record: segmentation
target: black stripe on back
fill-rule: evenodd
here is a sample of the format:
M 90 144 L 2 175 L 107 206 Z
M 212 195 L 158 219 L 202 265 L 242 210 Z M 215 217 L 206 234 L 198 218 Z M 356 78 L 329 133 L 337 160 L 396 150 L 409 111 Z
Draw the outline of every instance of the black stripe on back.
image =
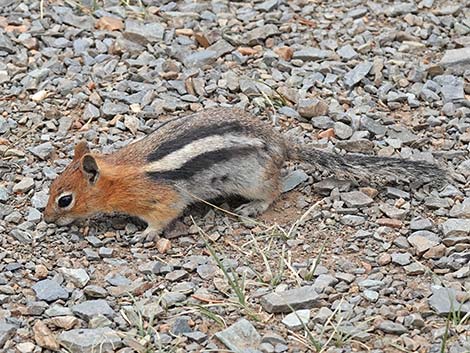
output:
M 176 180 L 187 179 L 200 172 L 206 170 L 216 164 L 227 161 L 234 158 L 245 156 L 257 151 L 259 149 L 254 146 L 242 146 L 244 147 L 227 148 L 204 153 L 186 162 L 184 165 L 177 169 L 168 171 L 156 172 L 146 172 L 153 179 L 162 180 L 160 179 L 171 180 Z
M 149 162 L 157 161 L 166 156 L 197 140 L 210 136 L 221 135 L 231 132 L 237 133 L 243 131 L 243 126 L 238 122 L 232 122 L 228 123 L 209 126 L 204 126 L 186 131 L 180 135 L 176 136 L 170 140 L 164 142 L 153 152 L 148 155 L 147 160 Z

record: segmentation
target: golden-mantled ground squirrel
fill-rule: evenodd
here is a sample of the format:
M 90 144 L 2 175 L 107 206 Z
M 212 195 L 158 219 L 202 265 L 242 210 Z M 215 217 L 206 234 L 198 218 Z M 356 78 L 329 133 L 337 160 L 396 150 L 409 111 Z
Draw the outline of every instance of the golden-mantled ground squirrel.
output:
M 189 205 L 199 199 L 206 200 L 237 194 L 251 201 L 235 211 L 242 216 L 252 216 L 265 211 L 281 192 L 281 171 L 284 161 L 290 159 L 306 162 L 321 170 L 325 170 L 348 177 L 368 180 L 381 176 L 411 180 L 444 178 L 445 173 L 433 164 L 399 159 L 357 155 L 340 156 L 292 142 L 287 143 L 283 137 L 260 120 L 241 110 L 229 108 L 212 108 L 190 115 L 178 117 L 162 123 L 155 131 L 146 137 L 108 155 L 91 153 L 85 141 L 76 145 L 73 161 L 51 185 L 48 203 L 44 213 L 44 220 L 62 225 L 99 213 L 117 212 L 139 217 L 148 223 L 148 231 L 161 231 Z

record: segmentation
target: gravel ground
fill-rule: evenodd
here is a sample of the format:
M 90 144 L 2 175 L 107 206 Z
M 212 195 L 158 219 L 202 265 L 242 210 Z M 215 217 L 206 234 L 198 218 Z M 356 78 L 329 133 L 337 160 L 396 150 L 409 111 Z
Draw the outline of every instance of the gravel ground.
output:
M 470 352 L 470 101 L 470 21 L 469 0 L 420 2 L 287 0 L 247 1 L 122 1 L 0 0 L 0 242 L 0 345 L 2 352 L 215 352 Z M 438 163 L 453 174 L 454 181 L 440 188 L 403 184 L 381 187 L 332 179 L 318 171 L 292 165 L 286 166 L 285 195 L 267 212 L 254 221 L 242 221 L 206 205 L 192 207 L 166 235 L 155 243 L 129 244 L 143 224 L 123 216 L 100 218 L 65 228 L 47 224 L 41 219 L 50 183 L 71 159 L 74 144 L 83 137 L 96 149 L 107 153 L 149 132 L 168 117 L 219 105 L 239 106 L 279 126 L 288 136 L 313 141 L 319 148 L 425 160 Z M 220 207 L 232 209 L 231 202 Z

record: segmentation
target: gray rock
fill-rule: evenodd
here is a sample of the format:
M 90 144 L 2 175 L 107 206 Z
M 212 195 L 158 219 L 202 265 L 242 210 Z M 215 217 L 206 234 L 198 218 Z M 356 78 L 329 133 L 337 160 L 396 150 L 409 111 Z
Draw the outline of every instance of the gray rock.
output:
M 376 291 L 366 289 L 363 293 L 365 298 L 369 301 L 371 302 L 375 302 L 377 301 L 379 297 L 379 293 Z
M 201 344 L 207 340 L 207 335 L 204 333 L 199 331 L 196 331 L 192 332 L 184 332 L 183 335 L 184 336 L 189 338 L 190 340 L 198 343 Z
M 260 302 L 264 310 L 270 313 L 290 312 L 294 309 L 302 309 L 311 308 L 319 305 L 319 296 L 313 287 L 309 286 L 288 290 L 281 292 L 273 292 L 262 297 Z
M 310 319 L 310 310 L 308 309 L 304 309 L 302 310 L 298 310 L 291 313 L 285 316 L 282 322 L 289 330 L 295 331 L 300 329 L 306 326 L 308 323 Z
M 248 45 L 255 45 L 269 37 L 275 35 L 279 33 L 278 27 L 276 25 L 272 24 L 266 24 L 268 25 L 258 26 L 252 30 L 248 31 L 245 36 L 245 40 Z
M 366 279 L 359 282 L 358 283 L 359 287 L 363 289 L 376 288 L 376 289 L 380 288 L 384 286 L 384 282 L 380 280 Z
M 119 273 L 111 273 L 113 274 L 108 274 L 105 278 L 106 281 L 113 286 L 127 286 L 131 284 L 131 282 L 128 278 L 123 275 Z
M 467 68 L 470 64 L 470 47 L 465 47 L 463 48 L 446 50 L 440 62 L 440 64 L 446 67 L 451 67 L 457 65 L 461 65 Z
M 129 19 L 125 23 L 125 30 L 123 34 L 125 38 L 129 40 L 134 41 L 141 45 L 145 45 L 150 42 L 158 42 L 163 39 L 164 31 L 164 27 L 160 24 L 156 22 L 149 23 L 145 24 L 143 22 Z
M 96 300 L 91 300 L 85 301 L 79 304 L 74 305 L 72 308 L 73 313 L 79 317 L 87 321 L 94 317 L 94 316 L 101 315 L 105 316 L 111 319 L 115 314 L 114 310 L 110 307 L 107 301 L 102 299 L 98 299 Z
M 354 227 L 365 223 L 366 219 L 365 217 L 356 215 L 344 215 L 340 220 L 342 224 Z
M 279 6 L 280 0 L 267 0 L 263 2 L 262 3 L 255 6 L 256 9 L 261 10 L 267 12 L 269 12 L 273 10 Z
M 206 50 L 197 51 L 190 54 L 185 57 L 184 56 L 183 62 L 186 67 L 191 68 L 199 68 L 206 65 L 210 65 L 214 63 L 218 56 L 217 52 L 212 50 L 204 49 Z
M 89 297 L 94 298 L 104 298 L 107 296 L 108 292 L 102 287 L 94 285 L 87 285 L 83 290 L 85 294 Z
M 409 210 L 404 209 L 400 209 L 387 204 L 381 204 L 379 207 L 382 212 L 388 217 L 394 219 L 399 219 L 401 220 L 405 218 L 409 212 Z
M 319 48 L 308 48 L 300 50 L 294 52 L 292 58 L 304 61 L 312 61 L 321 60 L 326 58 L 330 56 L 330 51 L 318 49 Z
M 192 332 L 192 330 L 189 324 L 190 317 L 186 316 L 180 316 L 176 318 L 171 327 L 171 334 L 178 336 L 179 335 L 183 335 L 181 334 Z
M 347 207 L 364 207 L 370 205 L 373 201 L 374 200 L 367 195 L 360 191 L 352 191 L 350 192 L 340 194 L 341 199 L 346 203 Z
M 48 194 L 47 190 L 41 190 L 43 191 L 35 192 L 34 194 L 32 198 L 31 197 L 31 202 L 32 206 L 36 208 L 41 210 L 45 208 L 47 204 L 48 198 L 49 197 Z
M 330 275 L 326 274 L 320 274 L 315 280 L 313 286 L 313 287 L 317 293 L 319 293 L 323 292 L 326 287 L 330 287 L 335 285 L 338 283 L 338 279 Z
M 87 260 L 91 261 L 95 261 L 100 259 L 100 257 L 97 252 L 90 248 L 84 248 L 83 251 Z
M 90 278 L 87 273 L 84 269 L 62 268 L 60 268 L 60 272 L 64 275 L 65 279 L 72 282 L 76 287 L 81 288 L 85 287 L 88 282 L 89 282 Z
M 248 320 L 244 319 L 241 319 L 226 329 L 215 334 L 218 339 L 234 353 L 246 353 L 250 350 L 254 350 L 258 348 L 261 342 L 261 337 L 252 324 Z
M 350 44 L 348 44 L 342 47 L 337 50 L 337 54 L 342 58 L 348 60 L 358 57 L 359 54 L 356 52 Z
M 300 115 L 305 118 L 311 118 L 319 116 L 323 116 L 327 114 L 329 109 L 328 105 L 323 100 L 317 99 L 300 99 L 298 103 L 297 109 Z
M 106 100 L 102 106 L 101 109 L 104 115 L 109 116 L 114 116 L 120 114 L 125 114 L 129 111 L 129 107 L 125 104 L 121 103 L 114 103 L 109 100 Z
M 86 121 L 91 120 L 89 119 L 97 118 L 100 116 L 100 112 L 98 108 L 94 105 L 89 103 L 85 106 L 83 113 L 83 119 Z
M 0 348 L 3 348 L 6 342 L 15 335 L 17 329 L 15 325 L 9 324 L 3 321 L 0 321 Z
M 392 255 L 391 253 L 392 262 L 399 265 L 404 266 L 408 265 L 411 261 L 411 255 L 408 253 L 393 253 Z
M 287 192 L 294 189 L 295 188 L 300 184 L 308 180 L 309 176 L 303 171 L 299 169 L 298 169 L 291 172 L 283 178 L 283 185 L 282 192 Z
M 451 312 L 460 312 L 463 316 L 470 311 L 470 303 L 463 304 L 458 302 L 456 298 L 456 290 L 452 288 L 447 288 L 439 286 L 432 286 L 431 288 L 432 294 L 429 298 L 429 304 L 432 309 L 435 310 L 438 315 L 447 316 Z
M 43 160 L 44 161 L 48 159 L 54 151 L 54 146 L 51 145 L 53 144 L 49 142 L 45 142 L 33 147 L 28 148 L 28 152 L 29 151 L 37 157 Z
M 25 177 L 19 182 L 13 186 L 13 192 L 15 193 L 20 192 L 25 193 L 32 189 L 33 188 L 35 184 L 33 179 L 30 177 Z
M 336 136 L 340 139 L 347 139 L 351 137 L 353 133 L 353 129 L 348 125 L 344 123 L 340 122 L 336 122 L 334 125 L 334 131 Z
M 233 51 L 235 49 L 231 44 L 224 40 L 219 40 L 207 48 L 208 51 L 214 51 L 216 54 L 217 58 L 222 56 Z
M 447 219 L 442 225 L 442 230 L 445 237 L 456 237 L 468 235 L 470 234 L 470 219 Z
M 438 83 L 441 87 L 440 86 L 440 91 L 443 97 L 444 103 L 459 101 L 464 99 L 464 82 L 461 78 L 451 75 L 442 75 L 434 77 L 434 81 Z
M 345 74 L 344 78 L 344 82 L 346 86 L 350 88 L 357 84 L 364 78 L 365 78 L 371 69 L 373 65 L 371 62 L 367 62 L 360 63 L 356 65 L 354 69 Z
M 413 219 L 410 223 L 410 229 L 413 230 L 428 230 L 432 229 L 433 225 L 432 221 L 426 218 L 425 219 L 421 218 L 416 218 L 418 219 Z
M 0 186 L 0 202 L 4 202 L 8 200 L 10 194 L 7 188 Z
M 424 231 L 417 231 L 411 234 L 407 239 L 410 244 L 415 247 L 418 253 L 422 253 L 439 244 L 440 240 L 436 234 L 432 232 L 423 230 Z
M 26 231 L 19 229 L 14 229 L 10 231 L 10 235 L 14 237 L 17 240 L 22 243 L 32 243 L 33 239 L 33 236 L 27 231 Z
M 378 325 L 378 329 L 386 333 L 399 335 L 408 332 L 408 329 L 404 326 L 398 323 L 388 320 L 384 320 Z
M 12 42 L 9 37 L 5 34 L 1 32 L 0 33 L 0 51 L 4 51 L 10 54 L 14 54 L 16 52 L 14 44 Z
M 36 283 L 36 284 L 32 286 L 33 291 L 35 292 L 36 296 L 39 300 L 43 300 L 47 302 L 52 302 L 59 299 L 66 299 L 69 297 L 69 293 L 55 281 L 49 279 L 45 279 Z
M 103 258 L 109 258 L 113 257 L 114 251 L 114 249 L 106 247 L 100 247 L 99 250 L 99 256 Z
M 108 327 L 103 328 L 87 329 L 83 328 L 63 332 L 58 336 L 58 340 L 62 346 L 72 353 L 110 352 L 113 352 L 117 350 L 122 346 L 122 342 L 120 336 L 113 330 Z

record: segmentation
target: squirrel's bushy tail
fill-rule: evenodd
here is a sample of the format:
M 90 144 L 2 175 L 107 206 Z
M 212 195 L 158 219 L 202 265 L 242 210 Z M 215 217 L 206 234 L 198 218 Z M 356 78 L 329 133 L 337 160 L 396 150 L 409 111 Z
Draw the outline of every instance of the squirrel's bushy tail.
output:
M 308 147 L 307 145 L 297 145 L 289 157 L 292 159 L 307 162 L 320 171 L 326 170 L 339 177 L 355 180 L 370 181 L 377 183 L 406 181 L 407 182 L 417 182 L 426 183 L 431 182 L 441 183 L 449 178 L 447 173 L 436 165 L 422 161 L 412 161 L 399 158 L 371 156 L 356 154 L 339 155 Z

